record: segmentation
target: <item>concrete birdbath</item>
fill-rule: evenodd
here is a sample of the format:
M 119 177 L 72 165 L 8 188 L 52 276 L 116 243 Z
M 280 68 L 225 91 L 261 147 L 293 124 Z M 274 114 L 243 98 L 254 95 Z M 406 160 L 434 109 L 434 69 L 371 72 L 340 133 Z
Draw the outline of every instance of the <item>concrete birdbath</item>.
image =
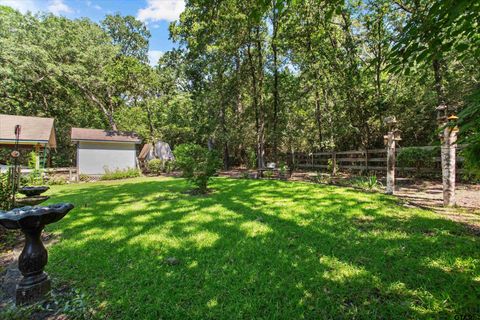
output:
M 35 206 L 40 204 L 44 202 L 49 199 L 49 196 L 41 196 L 41 194 L 45 192 L 50 188 L 47 186 L 38 186 L 34 187 L 26 186 L 18 190 L 19 193 L 26 196 L 23 198 L 17 198 L 14 205 L 18 208 L 26 206 Z
M 25 244 L 22 252 L 19 258 L 18 265 L 23 277 L 17 286 L 16 293 L 16 305 L 30 304 L 44 299 L 51 290 L 51 282 L 48 276 L 43 270 L 48 260 L 48 254 L 41 240 L 41 233 L 44 227 L 49 224 L 54 223 L 62 219 L 74 206 L 68 203 L 62 203 L 40 207 L 25 207 L 14 209 L 8 212 L 0 211 L 0 224 L 9 229 L 20 229 L 25 235 Z
M 19 189 L 18 192 L 28 197 L 34 196 L 38 196 L 43 193 L 50 189 L 49 188 L 48 186 L 37 186 L 29 187 L 31 186 L 26 186 Z

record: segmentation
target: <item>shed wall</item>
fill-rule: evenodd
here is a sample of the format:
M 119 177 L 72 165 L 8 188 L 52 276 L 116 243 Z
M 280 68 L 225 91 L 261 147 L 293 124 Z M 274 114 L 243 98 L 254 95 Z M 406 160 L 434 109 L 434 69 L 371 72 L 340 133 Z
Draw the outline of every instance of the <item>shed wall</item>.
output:
M 79 141 L 77 149 L 77 161 L 78 169 L 80 174 L 101 175 L 105 173 L 105 169 L 112 170 L 119 169 L 136 168 L 136 147 L 134 143 L 127 143 L 95 142 L 89 142 Z

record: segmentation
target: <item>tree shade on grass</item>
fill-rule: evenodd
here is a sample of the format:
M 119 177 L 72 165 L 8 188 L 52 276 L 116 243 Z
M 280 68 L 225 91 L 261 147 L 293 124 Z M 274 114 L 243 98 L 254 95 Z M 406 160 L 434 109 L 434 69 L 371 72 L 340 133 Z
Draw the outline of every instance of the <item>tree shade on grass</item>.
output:
M 463 226 L 441 218 L 431 212 L 398 206 L 394 198 L 378 194 L 362 193 L 344 188 L 278 181 L 215 179 L 211 185 L 215 192 L 208 196 L 193 196 L 183 193 L 190 187 L 181 179 L 140 178 L 135 180 L 52 187 L 50 194 L 55 202 L 70 201 L 77 206 L 65 219 L 47 229 L 61 235 L 61 241 L 50 248 L 49 273 L 59 281 L 66 281 L 88 295 L 87 299 L 99 318 L 118 319 L 197 319 L 215 318 L 242 319 L 355 318 L 374 319 L 436 318 L 474 311 L 480 299 L 479 238 L 467 233 Z M 180 263 L 174 266 L 164 261 L 169 257 L 176 257 Z

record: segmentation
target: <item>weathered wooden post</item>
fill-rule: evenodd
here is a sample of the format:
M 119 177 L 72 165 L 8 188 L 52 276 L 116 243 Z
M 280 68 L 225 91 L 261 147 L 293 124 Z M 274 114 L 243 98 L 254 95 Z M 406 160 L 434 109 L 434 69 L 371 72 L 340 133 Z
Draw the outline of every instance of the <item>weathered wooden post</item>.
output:
M 456 203 L 455 195 L 456 165 L 456 147 L 458 128 L 455 123 L 458 118 L 454 115 L 448 116 L 448 107 L 444 104 L 437 106 L 437 119 L 440 130 L 439 136 L 441 141 L 441 161 L 442 171 L 443 193 L 443 200 L 444 206 L 454 206 Z
M 393 194 L 395 190 L 395 156 L 396 142 L 401 140 L 400 135 L 400 131 L 396 127 L 397 122 L 395 117 L 387 117 L 384 121 L 388 128 L 388 134 L 384 136 L 384 142 L 387 148 L 387 161 L 386 194 Z
M 334 150 L 332 153 L 332 176 L 335 176 L 337 172 L 337 168 L 336 153 Z

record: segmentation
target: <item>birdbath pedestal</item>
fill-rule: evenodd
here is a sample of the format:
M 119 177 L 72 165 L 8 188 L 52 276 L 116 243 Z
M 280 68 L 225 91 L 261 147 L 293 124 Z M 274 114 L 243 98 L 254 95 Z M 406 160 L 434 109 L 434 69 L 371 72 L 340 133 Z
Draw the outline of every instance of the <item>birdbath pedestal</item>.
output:
M 43 270 L 48 260 L 48 254 L 41 240 L 41 233 L 45 225 L 53 223 L 62 219 L 74 206 L 68 203 L 62 203 L 41 207 L 25 207 L 19 208 L 6 212 L 0 211 L 0 224 L 9 229 L 19 229 L 25 234 L 25 244 L 22 252 L 19 258 L 18 265 L 23 277 L 17 286 L 16 293 L 16 304 L 19 305 L 29 304 L 43 300 L 49 293 L 51 289 L 51 282 L 48 276 Z

